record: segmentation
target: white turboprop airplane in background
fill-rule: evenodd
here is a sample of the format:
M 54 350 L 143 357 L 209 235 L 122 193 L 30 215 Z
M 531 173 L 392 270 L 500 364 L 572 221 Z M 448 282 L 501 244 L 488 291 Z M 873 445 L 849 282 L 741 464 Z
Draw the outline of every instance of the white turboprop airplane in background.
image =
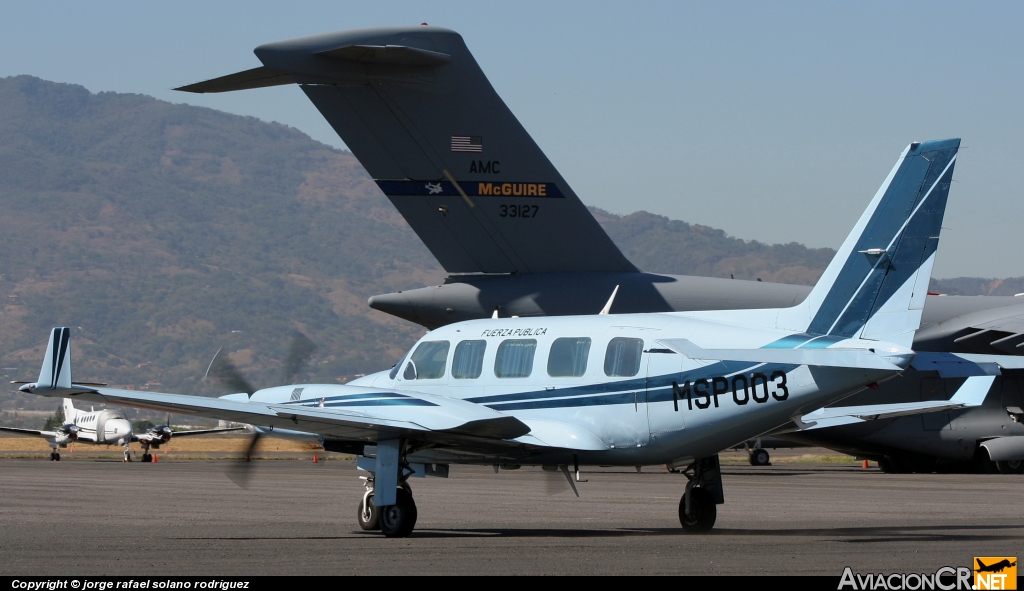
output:
M 717 452 L 760 435 L 901 414 L 956 408 L 979 403 L 993 381 L 991 374 L 970 378 L 953 400 L 818 410 L 857 391 L 899 374 L 918 355 L 909 347 L 919 325 L 960 140 L 955 139 L 909 144 L 808 298 L 791 308 L 638 314 L 486 319 L 451 324 L 427 333 L 391 371 L 373 374 L 346 384 L 298 384 L 215 398 L 124 390 L 72 383 L 70 361 L 64 355 L 68 329 L 56 328 L 51 335 L 39 381 L 20 388 L 37 395 L 83 399 L 249 423 L 262 432 L 315 434 L 327 450 L 356 453 L 359 467 L 371 473 L 358 513 L 361 528 L 379 528 L 389 537 L 407 537 L 415 526 L 417 511 L 407 479 L 411 476 L 447 476 L 449 464 L 538 465 L 559 469 L 575 488 L 568 466 L 593 465 L 664 465 L 679 469 L 689 479 L 679 505 L 679 519 L 686 533 L 710 531 L 724 497 Z M 958 355 L 959 363 L 1021 368 L 1022 357 Z
M 244 427 L 209 429 L 173 432 L 168 425 L 161 425 L 150 428 L 144 433 L 136 435 L 130 422 L 123 411 L 111 409 L 92 410 L 88 411 L 76 409 L 70 399 L 64 398 L 63 405 L 64 423 L 53 431 L 35 430 L 0 426 L 0 430 L 21 435 L 45 438 L 52 449 L 50 456 L 50 461 L 60 461 L 59 449 L 75 443 L 124 446 L 124 462 L 132 461 L 129 446 L 132 442 L 139 442 L 143 449 L 142 462 L 154 461 L 149 448 L 159 449 L 161 445 L 169 442 L 172 436 L 198 435 L 218 432 L 244 430 Z M 70 363 L 70 349 L 68 345 L 67 352 L 67 363 Z

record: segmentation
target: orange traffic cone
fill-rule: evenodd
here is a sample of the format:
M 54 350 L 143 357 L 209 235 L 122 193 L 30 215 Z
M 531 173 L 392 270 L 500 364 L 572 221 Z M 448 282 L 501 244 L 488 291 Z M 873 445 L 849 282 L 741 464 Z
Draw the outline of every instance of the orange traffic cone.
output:
M 152 454 L 152 461 L 153 463 L 157 463 L 158 461 L 158 455 L 156 454 Z
M 318 463 L 318 460 L 317 455 L 315 452 L 313 458 L 313 463 Z
M 863 460 L 862 468 L 864 469 L 868 469 L 869 467 L 869 461 L 867 459 Z

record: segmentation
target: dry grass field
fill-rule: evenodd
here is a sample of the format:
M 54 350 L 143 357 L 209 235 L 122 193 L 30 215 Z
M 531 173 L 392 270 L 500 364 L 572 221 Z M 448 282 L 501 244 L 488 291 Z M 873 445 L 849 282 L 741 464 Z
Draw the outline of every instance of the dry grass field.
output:
M 197 436 L 174 439 L 168 444 L 155 451 L 162 460 L 165 455 L 169 458 L 188 456 L 192 454 L 242 454 L 247 448 L 251 439 L 247 436 L 214 436 L 208 437 Z M 17 436 L 1 436 L 0 441 L 0 455 L 5 456 L 48 454 L 50 449 L 46 441 L 40 438 Z M 322 449 L 317 445 L 274 438 L 264 437 L 257 444 L 255 453 L 268 453 L 305 454 L 322 453 Z M 70 459 L 76 457 L 94 457 L 119 456 L 123 449 L 119 446 L 100 446 L 89 444 L 79 444 L 60 451 L 62 456 Z M 131 451 L 141 454 L 141 446 L 134 442 L 131 446 Z

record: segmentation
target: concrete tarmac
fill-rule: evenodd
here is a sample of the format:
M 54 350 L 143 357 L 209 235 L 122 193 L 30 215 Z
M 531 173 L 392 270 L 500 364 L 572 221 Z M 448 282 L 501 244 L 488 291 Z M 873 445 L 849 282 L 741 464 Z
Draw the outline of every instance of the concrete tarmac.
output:
M 229 461 L 163 461 L 153 464 L 93 460 L 53 461 L 0 459 L 0 575 L 139 575 L 528 574 L 841 574 L 845 565 L 860 573 L 931 572 L 942 566 L 970 566 L 973 556 L 1024 555 L 1023 476 L 985 475 L 890 475 L 851 464 L 781 464 L 760 468 L 739 464 L 724 465 L 725 505 L 719 507 L 715 532 L 701 537 L 682 534 L 676 513 L 686 478 L 660 469 L 604 469 L 587 472 L 577 500 L 560 475 L 529 468 L 495 474 L 490 467 L 452 466 L 450 479 L 411 479 L 420 517 L 411 538 L 391 539 L 358 529 L 354 515 L 363 489 L 352 461 L 313 462 L 292 460 L 255 461 L 248 490 L 240 488 L 224 475 Z

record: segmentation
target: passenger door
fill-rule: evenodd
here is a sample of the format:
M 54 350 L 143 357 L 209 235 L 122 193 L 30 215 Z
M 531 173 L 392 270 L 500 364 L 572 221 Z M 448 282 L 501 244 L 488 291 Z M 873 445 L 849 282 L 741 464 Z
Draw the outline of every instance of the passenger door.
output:
M 651 438 L 657 441 L 659 435 L 683 430 L 685 426 L 684 415 L 673 392 L 673 382 L 677 383 L 681 374 L 682 356 L 667 349 L 654 348 L 648 350 L 646 389 L 647 409 Z

